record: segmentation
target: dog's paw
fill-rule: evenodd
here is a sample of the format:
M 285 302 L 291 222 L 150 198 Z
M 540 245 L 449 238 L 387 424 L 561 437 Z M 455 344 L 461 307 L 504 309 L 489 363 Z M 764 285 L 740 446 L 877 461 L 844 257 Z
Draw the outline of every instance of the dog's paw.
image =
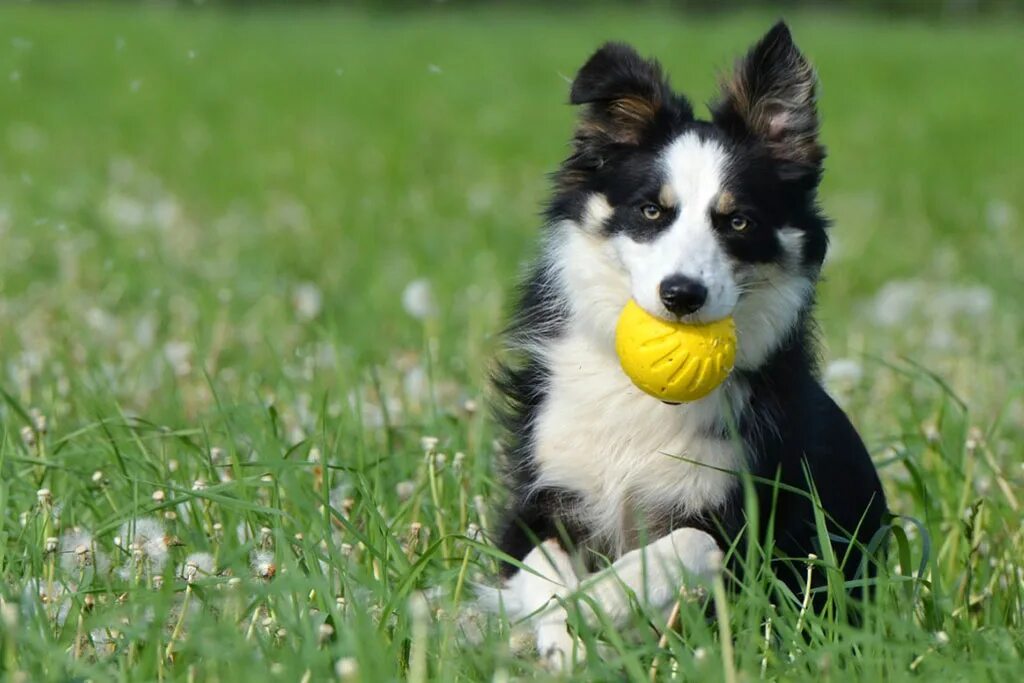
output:
M 674 556 L 688 574 L 700 580 L 709 581 L 721 570 L 724 555 L 714 538 L 705 532 L 694 528 L 680 528 L 668 535 Z
M 588 608 L 583 613 L 589 624 L 598 623 L 598 610 L 614 624 L 623 624 L 634 611 L 634 601 L 653 610 L 663 610 L 672 604 L 683 590 L 698 596 L 706 583 L 712 579 L 721 566 L 722 554 L 713 538 L 705 532 L 690 528 L 681 528 L 648 545 L 625 554 L 611 566 L 591 576 L 580 586 Z
M 574 666 L 585 658 L 585 652 L 583 643 L 569 632 L 566 621 L 562 619 L 552 619 L 536 625 L 535 632 L 537 652 L 544 667 L 551 672 L 567 672 L 572 670 Z

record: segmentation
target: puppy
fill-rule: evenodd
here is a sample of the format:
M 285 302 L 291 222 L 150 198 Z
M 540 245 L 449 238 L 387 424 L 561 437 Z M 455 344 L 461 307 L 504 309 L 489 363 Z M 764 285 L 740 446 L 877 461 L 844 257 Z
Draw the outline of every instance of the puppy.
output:
M 802 570 L 787 560 L 822 554 L 815 523 L 815 505 L 820 505 L 846 578 L 864 575 L 865 549 L 881 527 L 886 505 L 879 478 L 856 430 L 818 381 L 813 315 L 815 287 L 827 248 L 827 221 L 816 202 L 825 151 L 819 139 L 815 73 L 781 21 L 757 42 L 724 81 L 707 121 L 697 118 L 689 101 L 671 88 L 660 67 L 623 44 L 607 43 L 586 62 L 572 82 L 570 102 L 581 108 L 570 155 L 555 174 L 541 254 L 526 279 L 506 338 L 511 351 L 496 377 L 511 492 L 497 546 L 518 562 L 505 565 L 503 587 L 490 596 L 515 617 L 531 617 L 537 643 L 544 655 L 565 663 L 574 649 L 561 599 L 579 590 L 614 620 L 627 617 L 631 593 L 655 608 L 672 603 L 682 584 L 709 578 L 746 527 L 742 478 L 749 474 L 759 509 L 762 541 L 773 540 L 776 574 L 800 596 Z M 702 323 L 733 316 L 738 338 L 736 366 L 729 378 L 706 398 L 674 406 L 642 393 L 624 374 L 613 350 L 617 316 L 630 298 L 651 314 L 668 320 Z M 603 574 L 579 579 L 604 565 Z

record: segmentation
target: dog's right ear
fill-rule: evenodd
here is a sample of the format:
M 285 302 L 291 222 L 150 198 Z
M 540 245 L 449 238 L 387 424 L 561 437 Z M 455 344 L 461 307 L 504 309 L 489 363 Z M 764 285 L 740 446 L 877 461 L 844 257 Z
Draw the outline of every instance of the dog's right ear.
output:
M 573 105 L 584 105 L 576 135 L 577 146 L 617 144 L 637 145 L 674 97 L 657 61 L 644 60 L 632 47 L 621 43 L 607 43 L 591 56 L 577 74 L 571 86 L 570 101 Z
M 796 46 L 787 25 L 780 21 L 738 62 L 731 76 L 723 80 L 721 97 L 712 106 L 713 121 L 738 139 L 751 138 L 761 141 L 775 159 L 781 162 L 784 175 L 789 178 L 810 178 L 816 185 L 825 153 L 818 136 L 819 121 L 816 106 L 817 78 L 813 68 Z

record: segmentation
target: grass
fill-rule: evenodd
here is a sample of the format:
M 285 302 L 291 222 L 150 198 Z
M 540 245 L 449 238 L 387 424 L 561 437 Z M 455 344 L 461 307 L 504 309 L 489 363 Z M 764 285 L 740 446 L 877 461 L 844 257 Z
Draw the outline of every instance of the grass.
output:
M 495 430 L 486 413 L 486 373 L 515 276 L 533 249 L 545 176 L 562 156 L 571 122 L 565 80 L 601 39 L 624 38 L 660 57 L 697 103 L 713 95 L 713 74 L 768 27 L 769 16 L 693 18 L 656 10 L 557 14 L 502 10 L 375 15 L 323 10 L 236 12 L 19 5 L 0 8 L 0 434 L 0 670 L 6 680 L 503 680 L 546 676 L 532 657 L 509 647 L 509 625 L 493 617 L 467 636 L 461 601 L 493 572 L 495 557 L 485 538 L 501 488 L 494 478 Z M 825 138 L 831 150 L 822 201 L 837 223 L 819 303 L 830 388 L 851 414 L 876 458 L 894 511 L 903 516 L 878 598 L 859 631 L 793 603 L 770 606 L 763 577 L 716 605 L 721 620 L 709 623 L 698 605 L 682 606 L 678 634 L 651 629 L 640 615 L 633 630 L 580 629 L 592 658 L 578 680 L 647 680 L 650 670 L 687 679 L 1004 680 L 1020 673 L 1024 649 L 1024 538 L 1021 504 L 1024 385 L 1019 255 L 1024 249 L 1024 199 L 1020 24 L 931 25 L 803 13 L 790 18 L 799 41 L 821 70 Z

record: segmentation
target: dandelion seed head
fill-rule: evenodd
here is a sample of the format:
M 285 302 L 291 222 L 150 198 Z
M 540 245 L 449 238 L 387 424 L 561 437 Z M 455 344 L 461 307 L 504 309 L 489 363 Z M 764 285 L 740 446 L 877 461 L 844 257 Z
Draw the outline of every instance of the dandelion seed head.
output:
M 127 549 L 131 552 L 134 560 L 144 564 L 155 573 L 159 573 L 168 560 L 170 541 L 162 524 L 157 518 L 147 517 L 123 524 L 119 531 L 119 535 L 122 544 L 128 543 Z
M 414 404 L 418 405 L 427 400 L 430 394 L 430 379 L 427 370 L 421 365 L 417 364 L 405 372 L 402 380 L 404 395 Z
M 68 590 L 63 583 L 35 578 L 30 578 L 23 588 L 21 604 L 24 615 L 30 617 L 34 615 L 39 605 L 43 606 L 47 616 L 60 626 L 64 625 L 72 605 Z
M 17 630 L 18 626 L 18 612 L 15 606 L 0 597 L 0 621 L 8 632 L 13 632 Z
M 1016 219 L 1016 212 L 1013 205 L 1002 199 L 991 199 L 986 206 L 986 220 L 987 226 L 991 229 L 999 231 L 1008 229 L 1013 225 Z
M 892 281 L 885 284 L 875 296 L 874 305 L 874 318 L 880 324 L 887 327 L 894 327 L 902 323 L 914 312 L 919 308 L 925 289 L 922 283 L 915 281 Z
M 431 461 L 435 470 L 439 472 L 443 471 L 445 467 L 447 462 L 447 458 L 446 454 L 442 453 L 434 453 Z
M 863 376 L 863 368 L 860 362 L 850 358 L 842 358 L 831 361 L 826 367 L 824 374 L 824 379 L 827 384 L 838 385 L 854 385 L 860 382 Z
M 87 567 L 95 567 L 96 571 L 105 572 L 109 567 L 109 561 L 104 553 L 97 549 L 92 533 L 75 526 L 60 537 L 58 548 L 60 555 L 60 562 L 62 570 L 69 574 L 77 574 Z
M 395 488 L 396 494 L 400 501 L 404 502 L 410 499 L 415 494 L 416 488 L 416 483 L 411 480 L 405 480 L 397 483 Z
M 188 342 L 172 340 L 164 344 L 163 350 L 165 359 L 177 376 L 184 376 L 190 374 L 192 369 L 191 358 L 193 351 L 192 345 Z
M 423 320 L 434 317 L 438 311 L 431 284 L 427 279 L 418 279 L 409 283 L 404 290 L 402 296 L 402 304 L 404 309 L 409 315 L 418 320 Z
M 250 561 L 250 566 L 253 572 L 257 577 L 269 580 L 275 576 L 277 572 L 277 568 L 274 562 L 274 557 L 273 553 L 267 550 L 259 550 L 252 553 Z
M 47 434 L 48 425 L 47 416 L 38 409 L 33 407 L 30 411 L 30 416 L 32 419 L 33 427 L 38 435 Z
M 301 320 L 310 321 L 318 317 L 322 309 L 323 297 L 319 288 L 314 283 L 306 282 L 297 286 L 293 292 L 292 303 L 297 316 Z
M 342 681 L 346 681 L 355 680 L 359 673 L 359 667 L 358 662 L 355 657 L 348 657 L 339 658 L 335 664 L 335 675 Z
M 196 580 L 208 576 L 213 576 L 216 572 L 216 565 L 214 557 L 210 553 L 204 552 L 198 552 L 187 556 L 181 568 L 179 575 L 189 583 L 193 583 Z
M 345 508 L 346 502 L 350 499 L 349 495 L 351 490 L 351 485 L 347 483 L 341 483 L 330 490 L 329 495 L 329 505 L 336 510 L 347 512 Z

